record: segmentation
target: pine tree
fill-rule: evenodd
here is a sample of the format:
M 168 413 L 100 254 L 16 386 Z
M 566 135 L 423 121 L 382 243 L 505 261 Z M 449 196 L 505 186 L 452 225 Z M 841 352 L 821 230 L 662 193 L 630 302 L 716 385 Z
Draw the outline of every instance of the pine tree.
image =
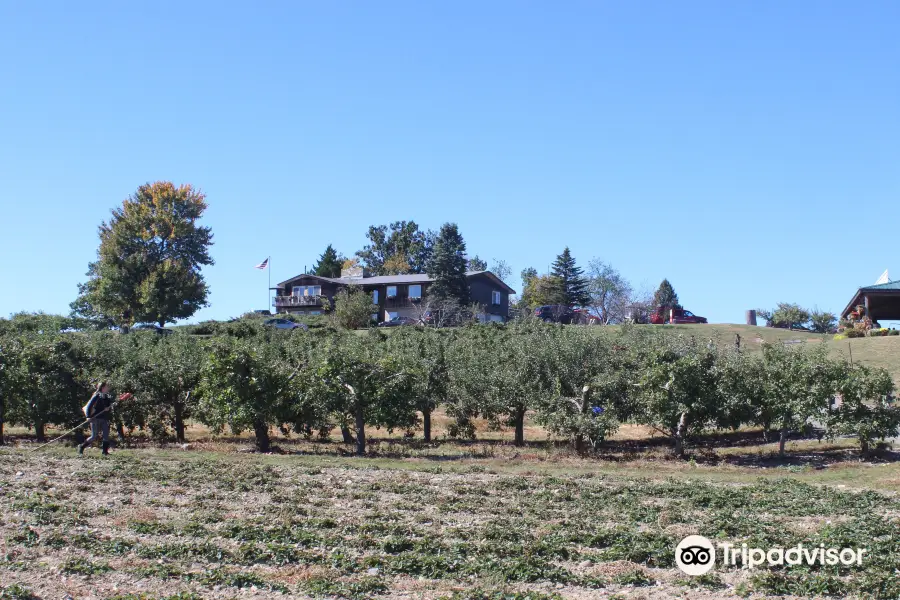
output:
M 476 255 L 468 260 L 467 269 L 470 271 L 487 271 L 487 265 L 486 261 L 482 260 L 478 255 Z
M 441 228 L 434 245 L 432 255 L 428 265 L 428 275 L 434 280 L 429 291 L 429 295 L 438 300 L 454 300 L 463 305 L 468 304 L 469 298 L 469 285 L 466 276 L 467 261 L 465 252 L 466 246 L 456 224 L 446 222 Z
M 331 244 L 329 244 L 313 268 L 313 274 L 322 277 L 336 278 L 340 276 L 342 267 L 344 260 L 336 251 Z
M 655 307 L 661 307 L 680 308 L 677 294 L 675 292 L 673 287 L 667 279 L 664 279 L 661 283 L 658 289 L 654 294 L 653 303 Z
M 588 289 L 589 283 L 584 276 L 581 268 L 576 266 L 576 262 L 567 246 L 562 254 L 558 255 L 553 265 L 551 274 L 555 278 L 561 303 L 569 306 L 589 304 L 590 299 Z

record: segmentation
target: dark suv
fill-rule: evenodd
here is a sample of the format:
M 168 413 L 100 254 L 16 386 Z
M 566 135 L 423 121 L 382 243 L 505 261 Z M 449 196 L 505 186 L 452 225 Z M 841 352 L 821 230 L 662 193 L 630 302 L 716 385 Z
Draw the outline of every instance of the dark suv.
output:
M 566 324 L 571 324 L 575 316 L 575 312 L 565 305 L 545 305 L 535 308 L 534 313 L 535 317 L 546 322 L 552 322 Z

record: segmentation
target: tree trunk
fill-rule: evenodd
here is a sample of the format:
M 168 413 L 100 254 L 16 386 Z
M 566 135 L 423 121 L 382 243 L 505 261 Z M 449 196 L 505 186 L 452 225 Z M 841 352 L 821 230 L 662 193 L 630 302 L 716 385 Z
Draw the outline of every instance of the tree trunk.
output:
M 256 420 L 253 425 L 255 434 L 255 444 L 258 451 L 263 452 L 269 452 L 270 448 L 269 428 L 267 423 L 260 420 Z
M 676 456 L 680 457 L 684 455 L 684 439 L 687 426 L 687 414 L 683 412 L 680 417 L 675 433 L 675 447 L 674 452 Z
M 365 422 L 363 407 L 358 405 L 355 412 L 356 434 L 356 454 L 360 456 L 365 455 L 366 451 Z
M 177 442 L 181 443 L 185 442 L 184 408 L 183 403 L 177 400 L 174 405 L 174 425 Z
M 36 437 L 38 442 L 46 442 L 45 429 L 45 424 L 42 422 L 36 422 L 35 425 L 35 429 Z
M 581 416 L 587 414 L 590 401 L 590 386 L 585 385 L 582 390 L 582 395 L 580 409 Z M 577 433 L 575 439 L 575 449 L 580 454 L 584 454 L 586 450 L 586 441 L 584 437 L 581 433 Z
M 779 456 L 783 458 L 785 455 L 785 446 L 787 438 L 788 430 L 786 424 L 781 427 L 779 438 Z
M 519 447 L 524 446 L 524 426 L 525 410 L 523 409 L 516 412 L 515 417 L 515 437 L 514 444 Z
M 864 457 L 868 457 L 870 453 L 869 439 L 864 438 L 860 437 L 861 455 Z
M 423 410 L 423 424 L 424 442 L 431 442 L 431 410 Z
M 5 403 L 3 399 L 4 398 L 0 398 L 0 446 L 4 445 L 3 431 L 4 427 L 5 409 Z
M 344 444 L 352 444 L 356 442 L 350 430 L 345 423 L 340 426 L 341 431 Z

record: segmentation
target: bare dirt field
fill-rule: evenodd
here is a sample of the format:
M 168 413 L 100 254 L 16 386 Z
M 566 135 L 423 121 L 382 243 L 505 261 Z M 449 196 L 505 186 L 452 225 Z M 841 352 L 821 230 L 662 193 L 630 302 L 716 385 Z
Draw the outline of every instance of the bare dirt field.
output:
M 31 442 L 0 450 L 0 598 L 86 599 L 381 598 L 524 600 L 618 598 L 900 597 L 897 569 L 900 564 L 900 464 L 891 458 L 861 463 L 847 444 L 797 440 L 790 445 L 791 459 L 776 462 L 767 447 L 734 445 L 695 451 L 693 460 L 671 460 L 638 430 L 619 431 L 620 442 L 634 441 L 635 449 L 586 460 L 537 439 L 525 449 L 509 446 L 504 433 L 469 444 L 442 442 L 427 444 L 394 438 L 378 439 L 367 458 L 348 457 L 341 445 L 279 440 L 282 455 L 245 453 L 246 439 L 212 439 L 196 431 L 188 447 L 141 444 L 103 459 L 95 448 L 79 459 L 71 447 L 57 446 L 31 453 Z M 674 566 L 675 545 L 689 533 L 759 548 L 810 546 L 866 547 L 869 557 L 862 565 L 741 569 L 719 566 L 703 577 L 688 577 Z

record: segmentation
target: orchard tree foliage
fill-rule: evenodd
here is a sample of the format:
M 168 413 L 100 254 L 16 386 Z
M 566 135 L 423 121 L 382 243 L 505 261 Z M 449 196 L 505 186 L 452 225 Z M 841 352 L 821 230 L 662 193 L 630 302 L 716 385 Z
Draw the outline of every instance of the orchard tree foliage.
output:
M 356 453 L 361 455 L 366 453 L 366 424 L 386 428 L 389 432 L 396 428 L 410 428 L 416 423 L 415 400 L 412 391 L 412 373 L 404 370 L 399 359 L 385 352 L 385 340 L 382 333 L 373 328 L 364 339 L 350 333 L 335 337 L 317 350 L 306 380 L 307 385 L 302 393 L 305 403 L 324 403 L 328 413 L 337 414 L 340 423 L 352 423 L 355 430 Z
M 329 244 L 321 255 L 316 263 L 313 267 L 312 274 L 322 277 L 335 278 L 340 277 L 343 264 L 346 259 L 342 256 Z
M 552 266 L 551 272 L 553 284 L 556 288 L 560 299 L 559 303 L 569 306 L 586 306 L 590 303 L 589 283 L 583 273 L 582 268 L 577 266 L 575 259 L 571 254 L 570 250 L 567 246 L 562 253 L 558 255 Z
M 863 455 L 868 455 L 876 442 L 894 436 L 900 428 L 900 412 L 893 394 L 893 383 L 888 373 L 882 370 L 873 370 L 865 366 L 844 364 L 837 367 L 841 371 L 837 379 L 837 390 L 840 395 L 840 400 L 828 413 L 826 429 L 830 437 L 842 435 L 854 435 L 858 438 Z
M 675 455 L 683 455 L 685 441 L 691 434 L 711 427 L 716 424 L 721 398 L 719 393 L 720 371 L 715 348 L 698 345 L 695 341 L 676 338 L 642 349 L 643 354 L 641 362 L 645 367 L 637 381 L 642 410 L 638 414 L 638 422 L 651 427 L 673 441 Z
M 415 221 L 396 221 L 388 225 L 370 226 L 367 235 L 369 242 L 364 248 L 356 253 L 363 266 L 373 275 L 385 275 L 411 273 L 425 273 L 430 259 L 434 242 L 434 233 L 421 231 Z
M 450 390 L 449 367 L 445 353 L 444 333 L 433 329 L 427 329 L 423 332 L 404 328 L 387 338 L 387 351 L 399 359 L 401 367 L 410 377 L 409 381 L 411 393 L 415 402 L 415 407 L 422 415 L 423 438 L 425 442 L 430 442 L 432 438 L 431 416 L 438 406 L 447 404 Z
M 198 416 L 200 421 L 220 432 L 227 426 L 236 434 L 251 428 L 254 432 L 256 447 L 260 452 L 268 452 L 270 448 L 270 427 L 292 422 L 289 367 L 280 345 L 267 343 L 265 339 L 240 340 L 218 340 L 210 346 L 208 358 L 204 365 L 199 388 Z
M 193 315 L 200 308 L 206 306 L 209 291 L 201 272 L 202 267 L 215 264 L 208 251 L 212 243 L 211 229 L 198 223 L 207 207 L 205 195 L 188 184 L 177 187 L 168 181 L 143 185 L 118 208 L 113 209 L 110 221 L 102 223 L 99 229 L 100 243 L 97 260 L 89 264 L 87 281 L 79 286 L 79 297 L 72 305 L 73 314 L 100 324 L 129 324 L 133 322 L 167 323 Z
M 469 284 L 466 275 L 467 260 L 466 255 L 466 246 L 456 224 L 446 223 L 442 226 L 434 243 L 434 247 L 427 269 L 428 275 L 434 280 L 429 289 L 429 295 L 439 300 L 454 300 L 461 305 L 469 305 Z
M 252 317 L 201 329 L 206 335 L 196 337 L 187 327 L 165 337 L 152 332 L 71 331 L 65 320 L 51 315 L 18 315 L 0 324 L 0 424 L 29 426 L 37 439 L 47 438 L 47 427 L 67 429 L 83 422 L 82 407 L 99 381 L 109 381 L 115 393 L 130 391 L 135 396 L 112 411 L 120 441 L 138 432 L 156 439 L 184 439 L 185 420 L 203 423 L 219 433 L 252 430 L 258 450 L 271 450 L 273 435 L 327 438 L 337 426 L 359 454 L 368 452 L 372 427 L 411 433 L 420 426 L 426 440 L 433 439 L 431 416 L 440 408 L 451 420 L 450 437 L 473 438 L 479 418 L 494 428 L 511 428 L 516 445 L 527 444 L 526 417 L 543 426 L 553 438 L 567 441 L 578 453 L 589 454 L 610 445 L 609 437 L 621 423 L 643 424 L 667 437 L 675 454 L 684 454 L 699 434 L 748 427 L 778 433 L 780 453 L 785 454 L 788 439 L 815 429 L 824 436 L 856 435 L 863 454 L 879 451 L 882 442 L 900 434 L 900 412 L 891 378 L 885 371 L 828 359 L 823 345 L 766 345 L 751 351 L 654 328 L 626 325 L 615 331 L 545 324 L 530 316 L 505 324 L 470 324 L 449 329 L 403 328 L 390 331 L 349 332 L 325 319 L 307 331 L 271 330 Z
M 192 418 L 197 401 L 195 391 L 200 383 L 201 363 L 196 357 L 203 352 L 198 338 L 191 336 L 132 335 L 128 336 L 118 336 L 118 342 L 126 359 L 121 361 L 121 367 L 114 371 L 119 389 L 140 390 L 129 403 L 123 404 L 120 411 L 128 425 L 134 426 L 139 424 L 147 427 L 155 438 L 166 438 L 168 431 L 173 431 L 176 442 L 185 442 L 185 422 Z M 142 419 L 141 415 L 147 415 L 147 420 Z

